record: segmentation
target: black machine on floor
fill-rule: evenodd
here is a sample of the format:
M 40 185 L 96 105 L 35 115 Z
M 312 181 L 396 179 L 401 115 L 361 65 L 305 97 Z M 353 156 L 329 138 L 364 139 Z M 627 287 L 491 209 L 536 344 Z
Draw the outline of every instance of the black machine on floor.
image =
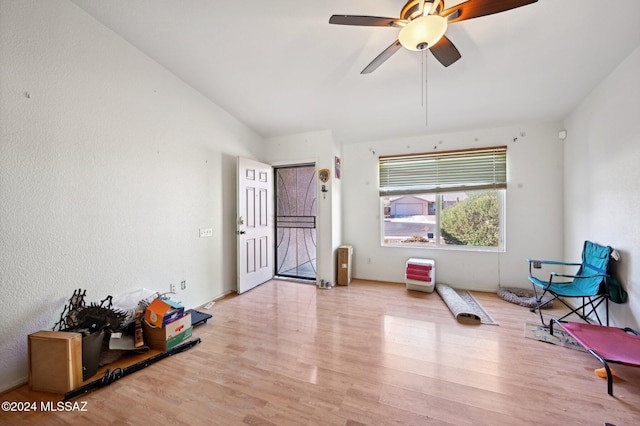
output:
M 212 315 L 198 311 L 192 309 L 188 311 L 191 315 L 192 322 L 192 326 L 200 325 L 201 324 L 206 323 L 208 319 L 212 317 Z

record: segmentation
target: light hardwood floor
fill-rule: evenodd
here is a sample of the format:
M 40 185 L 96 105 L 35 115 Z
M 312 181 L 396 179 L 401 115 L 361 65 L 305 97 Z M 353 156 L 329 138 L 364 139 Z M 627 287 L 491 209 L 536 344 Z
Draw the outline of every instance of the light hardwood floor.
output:
M 527 309 L 504 301 L 492 293 L 472 293 L 500 325 L 463 325 L 456 322 L 438 294 L 407 291 L 403 285 L 355 280 L 350 286 L 323 290 L 310 285 L 274 280 L 243 295 L 224 298 L 209 311 L 214 317 L 194 330 L 194 336 L 203 339 L 199 345 L 74 400 L 86 404 L 86 412 L 12 413 L 0 412 L 0 424 L 114 424 L 315 425 L 385 425 L 389 424 L 444 425 L 602 425 L 607 422 L 620 426 L 640 424 L 640 368 L 615 365 L 618 376 L 614 384 L 615 397 L 607 396 L 606 381 L 593 374 L 599 363 L 587 353 L 524 338 L 524 321 L 536 322 L 539 318 Z M 53 394 L 30 392 L 26 385 L 1 396 L 3 401 L 59 401 Z

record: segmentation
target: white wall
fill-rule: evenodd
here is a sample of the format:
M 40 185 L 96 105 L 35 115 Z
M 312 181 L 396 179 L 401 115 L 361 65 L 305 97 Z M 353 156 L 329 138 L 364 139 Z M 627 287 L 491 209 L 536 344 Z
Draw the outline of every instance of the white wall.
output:
M 264 161 L 273 165 L 296 164 L 308 162 L 315 162 L 317 171 L 327 167 L 331 172 L 331 176 L 326 185 L 328 191 L 325 195 L 320 190 L 321 182 L 317 181 L 317 228 L 316 232 L 317 244 L 317 279 L 335 283 L 337 271 L 336 264 L 337 247 L 341 244 L 341 179 L 336 179 L 334 165 L 335 156 L 340 157 L 340 147 L 329 130 L 272 138 L 265 140 L 265 148 Z
M 563 251 L 562 212 L 563 198 L 562 169 L 563 147 L 558 138 L 560 123 L 546 123 L 460 132 L 440 135 L 368 142 L 343 146 L 343 240 L 354 245 L 354 276 L 358 278 L 404 283 L 404 264 L 410 256 L 435 259 L 437 281 L 461 288 L 485 291 L 496 291 L 499 285 L 528 288 L 526 257 L 558 258 Z M 378 157 L 386 155 L 427 152 L 502 145 L 507 145 L 508 188 L 506 198 L 506 253 L 419 248 L 382 247 L 380 241 L 380 204 L 378 192 Z
M 564 143 L 565 149 L 565 258 L 579 259 L 584 239 L 617 248 L 623 257 L 616 267 L 617 275 L 629 294 L 629 303 L 620 305 L 610 304 L 611 320 L 613 325 L 637 327 L 640 323 L 640 227 L 637 222 L 640 209 L 640 192 L 637 184 L 640 179 L 640 151 L 638 144 L 640 136 L 640 46 L 586 97 L 565 121 L 568 136 Z
M 0 391 L 24 382 L 27 376 L 27 334 L 52 327 L 75 288 L 86 288 L 89 303 L 144 287 L 168 292 L 169 284 L 187 280 L 187 288 L 175 297 L 191 308 L 235 289 L 236 279 L 235 232 L 236 200 L 236 156 L 259 157 L 261 138 L 68 1 L 0 1 L 0 201 L 0 292 L 2 299 L 0 339 Z M 198 228 L 213 227 L 213 238 L 198 239 Z

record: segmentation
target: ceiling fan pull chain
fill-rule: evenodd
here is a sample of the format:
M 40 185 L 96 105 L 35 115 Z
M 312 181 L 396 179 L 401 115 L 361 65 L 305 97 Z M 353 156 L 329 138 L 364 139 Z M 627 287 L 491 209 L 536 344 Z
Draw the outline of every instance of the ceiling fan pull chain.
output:
M 428 99 L 427 94 L 428 90 L 428 81 L 427 77 L 428 73 L 427 71 L 428 69 L 427 65 L 428 63 L 427 52 L 428 48 L 422 51 L 422 92 L 423 96 L 422 103 L 425 110 L 425 127 L 428 127 Z
M 421 106 L 424 107 L 425 105 L 425 79 L 426 81 L 425 74 L 425 67 L 424 63 L 425 55 L 424 56 L 425 51 L 422 51 L 421 64 Z

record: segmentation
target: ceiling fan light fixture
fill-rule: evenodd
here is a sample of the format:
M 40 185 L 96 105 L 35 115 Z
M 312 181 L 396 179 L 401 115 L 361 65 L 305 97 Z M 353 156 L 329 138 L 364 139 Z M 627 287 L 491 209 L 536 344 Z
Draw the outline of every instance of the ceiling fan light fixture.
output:
M 399 36 L 399 40 L 404 48 L 414 51 L 420 51 L 435 45 L 442 37 L 445 33 L 447 28 L 447 19 L 438 15 L 424 15 L 409 21 L 400 31 Z

